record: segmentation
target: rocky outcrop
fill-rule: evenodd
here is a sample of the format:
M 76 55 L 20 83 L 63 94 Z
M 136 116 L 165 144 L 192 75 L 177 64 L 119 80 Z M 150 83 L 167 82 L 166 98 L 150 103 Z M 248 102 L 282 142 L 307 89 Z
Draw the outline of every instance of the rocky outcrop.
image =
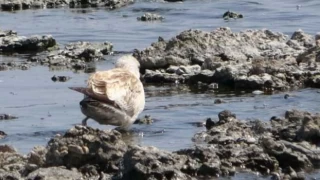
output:
M 47 166 L 65 166 L 68 168 L 78 168 L 82 173 L 86 174 L 95 173 L 95 171 L 102 171 L 108 173 L 113 173 L 117 172 L 120 168 L 120 163 L 124 153 L 126 152 L 127 148 L 126 144 L 122 141 L 120 132 L 115 131 L 111 131 L 107 132 L 81 126 L 76 126 L 68 131 L 64 136 L 57 137 L 48 142 L 47 152 L 45 158 L 46 159 L 44 165 Z
M 251 121 L 240 121 L 234 114 L 226 110 L 218 113 L 219 121 L 208 118 L 205 125 L 208 130 L 195 134 L 193 139 L 196 144 L 193 148 L 179 150 L 175 152 L 170 152 L 158 149 L 154 147 L 128 144 L 124 140 L 127 133 L 114 130 L 104 131 L 78 125 L 70 129 L 63 135 L 57 135 L 49 141 L 47 147 L 37 146 L 26 156 L 19 155 L 12 147 L 4 145 L 0 146 L 0 178 L 25 179 L 114 179 L 124 180 L 135 179 L 164 179 L 168 180 L 189 179 L 210 179 L 221 176 L 232 176 L 238 171 L 247 170 L 273 176 L 277 179 L 304 179 L 304 173 L 320 167 L 320 153 L 319 149 L 320 141 L 320 114 L 312 114 L 308 112 L 293 110 L 287 111 L 285 117 L 272 117 L 270 123 L 257 120 Z
M 310 68 L 306 63 L 299 63 L 306 61 L 304 53 L 311 51 L 314 55 L 310 56 L 317 57 L 318 49 L 312 36 L 307 34 L 300 30 L 294 33 L 289 40 L 286 35 L 268 30 L 247 30 L 243 32 L 237 33 L 232 32 L 229 28 L 220 28 L 212 32 L 206 32 L 198 30 L 187 30 L 167 41 L 160 37 L 158 41 L 154 43 L 149 47 L 141 51 L 135 49 L 134 56 L 140 61 L 144 79 L 146 82 L 159 83 L 172 83 L 178 81 L 182 83 L 197 84 L 200 82 L 209 84 L 214 83 L 224 84 L 232 87 L 248 89 L 279 90 L 283 90 L 296 87 L 301 87 L 304 85 L 314 85 L 320 82 L 316 76 L 320 73 L 320 69 L 316 66 Z
M 207 120 L 207 131 L 199 133 L 194 136 L 194 140 L 208 143 L 211 150 L 208 157 L 204 157 L 198 152 L 208 151 L 208 148 L 204 151 L 202 146 L 195 149 L 178 151 L 179 154 L 191 154 L 198 162 L 200 158 L 208 160 L 210 165 L 210 159 L 216 159 L 216 165 L 209 168 L 215 168 L 217 173 L 222 169 L 250 168 L 254 171 L 258 171 L 264 174 L 281 174 L 281 179 L 290 178 L 297 178 L 300 171 L 308 171 L 314 168 L 319 168 L 320 158 L 319 143 L 319 135 L 320 129 L 319 122 L 320 114 L 311 115 L 311 113 L 294 110 L 286 111 L 286 116 L 283 118 L 273 117 L 270 124 L 259 121 L 245 122 L 237 120 L 233 114 L 225 110 L 219 114 L 219 121 L 214 122 Z M 228 170 L 220 173 L 228 175 L 235 172 Z M 227 167 L 223 167 L 226 163 Z
M 42 8 L 46 7 L 46 2 L 43 0 L 2 0 L 1 2 L 0 0 L 1 8 L 2 10 L 9 11 L 25 9 L 36 8 Z
M 98 0 L 94 1 L 86 0 L 0 0 L 1 9 L 5 11 L 10 11 L 27 9 L 36 8 L 55 8 L 64 6 L 68 6 L 72 8 L 79 7 L 83 8 L 86 7 L 105 7 L 109 9 L 114 9 L 118 8 L 134 3 L 134 1 L 132 0 Z
M 5 31 L 0 30 L 0 52 L 1 54 L 12 53 L 32 53 L 46 50 L 51 49 L 57 47 L 55 39 L 53 39 L 53 37 L 49 35 L 45 35 L 41 36 L 39 35 L 28 37 L 29 38 L 22 36 L 18 36 L 16 32 L 11 30 Z
M 63 67 L 78 70 L 87 68 L 89 62 L 97 61 L 102 60 L 104 55 L 109 54 L 112 52 L 113 45 L 108 42 L 100 43 L 78 42 L 67 44 L 63 50 L 60 50 L 40 53 L 35 56 L 31 57 L 28 61 L 37 64 L 46 65 L 52 68 L 57 67 Z
M 11 179 L 9 178 L 16 179 L 21 179 L 21 176 L 27 173 L 28 172 L 27 165 L 27 158 L 26 158 L 22 155 L 19 154 L 13 147 L 6 145 L 0 145 L 0 179 Z

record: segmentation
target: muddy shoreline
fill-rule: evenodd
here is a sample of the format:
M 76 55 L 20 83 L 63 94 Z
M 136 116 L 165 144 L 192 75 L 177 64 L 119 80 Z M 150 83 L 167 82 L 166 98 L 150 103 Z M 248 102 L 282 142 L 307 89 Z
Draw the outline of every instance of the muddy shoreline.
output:
M 200 143 L 193 148 L 183 149 L 173 152 L 164 151 L 150 146 L 139 146 L 131 143 L 126 137 L 134 136 L 129 132 L 120 132 L 116 130 L 103 131 L 98 129 L 77 125 L 69 130 L 63 135 L 58 134 L 48 141 L 47 146 L 37 146 L 27 155 L 22 155 L 16 152 L 13 147 L 6 145 L 0 145 L 0 179 L 36 179 L 40 178 L 71 179 L 187 179 L 203 179 L 224 176 L 232 176 L 239 171 L 257 172 L 265 176 L 269 176 L 275 179 L 305 179 L 305 173 L 311 172 L 320 167 L 320 152 L 319 148 L 320 142 L 320 114 L 313 114 L 304 111 L 290 110 L 285 113 L 285 117 L 271 117 L 269 123 L 257 120 L 248 122 L 237 119 L 235 114 L 226 110 L 219 113 L 219 119 L 215 121 L 209 118 L 206 123 L 207 130 L 194 135 L 193 141 Z

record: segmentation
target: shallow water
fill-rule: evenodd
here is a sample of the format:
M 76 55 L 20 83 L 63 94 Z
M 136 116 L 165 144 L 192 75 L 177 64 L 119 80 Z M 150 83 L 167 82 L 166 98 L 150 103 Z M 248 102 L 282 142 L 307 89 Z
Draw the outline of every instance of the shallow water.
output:
M 21 35 L 29 36 L 36 34 L 52 34 L 60 44 L 82 40 L 87 41 L 111 41 L 114 45 L 114 50 L 129 52 L 136 48 L 141 50 L 157 40 L 159 35 L 168 39 L 189 28 L 211 31 L 222 26 L 228 26 L 234 31 L 242 31 L 249 28 L 265 28 L 285 33 L 290 36 L 296 30 L 301 29 L 310 34 L 314 34 L 319 30 L 317 25 L 320 24 L 320 3 L 316 0 L 261 0 L 257 1 L 227 0 L 189 0 L 182 3 L 168 3 L 160 1 L 140 1 L 134 4 L 114 11 L 107 11 L 103 8 L 73 9 L 68 8 L 28 10 L 13 12 L 0 12 L 0 29 L 11 29 L 16 31 Z M 156 120 L 152 125 L 133 125 L 134 129 L 145 135 L 134 137 L 138 144 L 151 145 L 171 151 L 193 146 L 191 139 L 194 134 L 205 129 L 201 127 L 197 127 L 192 123 L 205 121 L 207 117 L 217 118 L 217 113 L 225 109 L 231 110 L 241 119 L 262 119 L 267 121 L 273 116 L 283 116 L 285 111 L 294 108 L 307 110 L 313 112 L 319 112 L 320 97 L 317 89 L 304 89 L 292 92 L 293 96 L 288 99 L 283 99 L 284 93 L 269 95 L 254 95 L 250 93 L 230 91 L 204 92 L 196 92 L 186 89 L 183 85 L 157 86 L 145 86 L 147 98 L 145 111 L 140 116 L 149 115 Z M 31 70 L 25 71 L 20 70 L 6 71 L 0 71 L 0 113 L 8 113 L 19 117 L 18 119 L 9 121 L 0 121 L 0 130 L 4 130 L 9 136 L 0 142 L 13 145 L 22 153 L 28 153 L 34 145 L 45 145 L 48 140 L 57 133 L 63 133 L 74 125 L 79 124 L 84 117 L 79 110 L 79 103 L 83 95 L 69 90 L 69 86 L 84 86 L 86 78 L 90 75 L 83 72 L 72 72 L 68 70 L 53 71 L 46 67 L 32 67 Z M 140 22 L 135 19 L 142 15 L 146 12 L 158 13 L 166 18 L 163 22 Z M 228 10 L 244 14 L 244 19 L 226 21 L 222 19 L 222 14 Z M 112 62 L 116 57 L 106 56 L 106 61 L 97 62 L 95 66 L 97 70 L 109 69 L 113 66 Z M 65 75 L 73 78 L 69 81 L 62 83 L 50 81 L 53 75 Z M 0 61 L 22 61 L 24 57 L 10 57 L 0 56 Z M 90 126 L 110 130 L 113 126 L 101 126 L 92 121 L 87 121 Z M 260 177 L 252 177 L 245 174 L 241 174 L 233 179 L 259 179 Z M 224 104 L 214 104 L 215 98 L 221 98 L 228 102 Z M 311 174 L 312 178 L 320 174 Z M 301 5 L 299 10 L 296 5 Z

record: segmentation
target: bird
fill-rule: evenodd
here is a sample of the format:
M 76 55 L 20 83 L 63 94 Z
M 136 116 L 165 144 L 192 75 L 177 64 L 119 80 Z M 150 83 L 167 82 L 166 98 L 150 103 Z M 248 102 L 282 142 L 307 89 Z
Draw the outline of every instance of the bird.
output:
M 82 120 L 82 125 L 87 126 L 87 120 L 92 119 L 101 124 L 118 126 L 124 129 L 128 129 L 145 107 L 145 95 L 143 85 L 140 79 L 140 64 L 136 58 L 131 55 L 124 55 L 117 60 L 113 69 L 102 71 L 98 71 L 94 73 L 88 78 L 87 87 L 69 87 L 70 89 L 84 94 L 84 98 L 80 102 L 80 108 L 82 112 L 86 117 Z

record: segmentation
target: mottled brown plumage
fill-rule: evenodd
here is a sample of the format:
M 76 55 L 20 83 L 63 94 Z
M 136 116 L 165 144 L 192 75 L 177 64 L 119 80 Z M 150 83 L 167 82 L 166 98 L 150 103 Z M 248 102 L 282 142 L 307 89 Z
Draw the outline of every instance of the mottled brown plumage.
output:
M 69 88 L 84 94 L 85 98 L 80 103 L 82 113 L 87 116 L 83 121 L 83 125 L 86 125 L 87 119 L 91 118 L 101 124 L 106 124 L 119 126 L 127 128 L 133 123 L 144 108 L 145 104 L 145 98 L 143 86 L 139 78 L 140 75 L 139 70 L 139 62 L 132 56 L 126 55 L 117 60 L 116 68 L 106 71 L 100 71 L 91 75 L 88 80 L 88 86 L 85 88 Z

